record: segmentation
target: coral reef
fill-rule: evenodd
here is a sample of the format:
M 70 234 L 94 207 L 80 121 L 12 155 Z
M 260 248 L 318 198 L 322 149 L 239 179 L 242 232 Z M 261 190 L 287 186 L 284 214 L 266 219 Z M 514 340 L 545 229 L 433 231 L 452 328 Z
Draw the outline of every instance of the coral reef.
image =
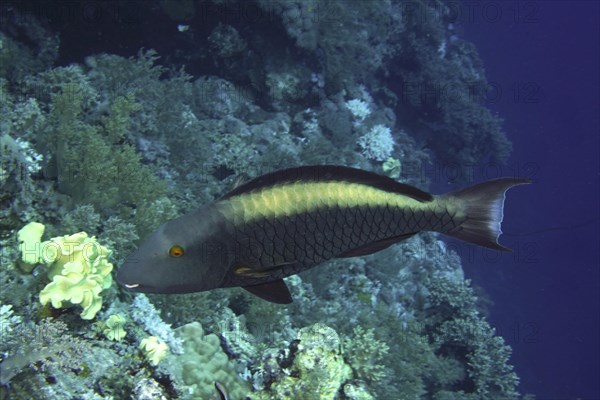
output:
M 146 331 L 152 335 L 157 337 L 169 344 L 170 348 L 174 353 L 179 354 L 183 353 L 182 341 L 176 337 L 174 332 L 169 324 L 165 323 L 162 319 L 158 311 L 150 302 L 146 296 L 142 294 L 135 297 L 132 303 L 131 310 L 131 315 L 134 321 L 142 325 Z
M 290 350 L 290 360 L 284 360 L 279 363 L 283 370 L 279 378 L 272 383 L 268 389 L 256 394 L 252 399 L 301 399 L 305 400 L 316 399 L 335 399 L 343 383 L 351 377 L 351 370 L 344 362 L 341 352 L 341 341 L 336 331 L 329 327 L 321 324 L 316 324 L 299 330 L 297 337 Z
M 81 355 L 88 350 L 88 345 L 85 341 L 70 335 L 67 331 L 67 326 L 61 321 L 44 320 L 36 326 L 24 326 L 19 332 L 13 331 L 2 342 L 3 351 L 8 351 L 8 355 L 4 357 L 0 366 L 0 385 L 6 385 L 28 365 L 35 370 L 52 366 L 64 369 L 74 368 L 81 363 Z M 43 334 L 36 334 L 37 330 Z
M 353 331 L 353 338 L 344 340 L 344 357 L 351 366 L 354 372 L 355 377 L 364 381 L 371 382 L 376 382 L 382 380 L 385 376 L 385 368 L 382 362 L 385 355 L 389 349 L 385 342 L 382 342 L 375 339 L 373 329 L 366 330 L 360 326 L 356 326 Z
M 404 26 L 411 34 L 398 36 L 399 52 L 395 55 L 394 68 L 390 70 L 392 81 L 391 87 L 397 99 L 399 117 L 406 121 L 432 149 L 441 163 L 469 167 L 489 157 L 502 162 L 507 159 L 512 146 L 502 131 L 502 120 L 485 107 L 486 92 L 489 87 L 481 61 L 473 44 L 462 39 L 454 32 L 451 17 L 452 12 L 448 6 L 441 2 L 432 5 L 417 1 L 412 11 L 404 15 Z
M 27 5 L 0 6 L 3 22 L 0 32 L 0 242 L 0 399 L 56 398 L 117 399 L 204 399 L 216 396 L 215 380 L 231 399 L 516 399 L 518 380 L 509 363 L 510 349 L 486 321 L 480 301 L 464 278 L 459 257 L 432 234 L 423 234 L 371 256 L 335 260 L 286 280 L 296 301 L 287 306 L 269 304 L 237 288 L 185 295 L 132 295 L 111 284 L 112 265 L 118 265 L 142 239 L 165 221 L 214 200 L 245 179 L 283 167 L 331 163 L 365 168 L 427 190 L 423 166 L 431 162 L 473 163 L 488 157 L 503 160 L 511 149 L 497 117 L 484 107 L 485 72 L 473 46 L 460 38 L 448 22 L 449 13 L 443 2 L 416 2 L 414 14 L 397 1 L 202 1 L 159 1 L 139 11 L 139 16 L 178 22 L 179 27 L 145 50 L 126 47 L 58 62 L 59 27 L 20 10 Z M 427 96 L 447 88 L 473 96 Z M 257 13 L 256 21 L 237 17 L 250 10 Z M 153 27 L 131 24 L 146 35 Z M 80 319 L 74 309 L 62 309 L 68 305 L 81 305 Z M 30 220 L 44 223 L 21 230 Z M 64 232 L 87 232 L 64 237 Z

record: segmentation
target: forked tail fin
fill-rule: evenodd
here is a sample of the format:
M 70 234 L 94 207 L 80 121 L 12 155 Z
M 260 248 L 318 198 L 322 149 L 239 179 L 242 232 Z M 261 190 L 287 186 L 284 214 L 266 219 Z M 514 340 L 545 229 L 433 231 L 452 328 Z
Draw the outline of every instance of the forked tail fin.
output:
M 474 244 L 498 250 L 511 251 L 510 249 L 498 243 L 498 238 L 502 234 L 501 227 L 505 194 L 507 190 L 514 186 L 531 183 L 530 179 L 516 178 L 500 178 L 475 185 L 471 187 L 453 192 L 444 196 L 456 198 L 462 205 L 466 218 L 456 229 L 446 234 Z

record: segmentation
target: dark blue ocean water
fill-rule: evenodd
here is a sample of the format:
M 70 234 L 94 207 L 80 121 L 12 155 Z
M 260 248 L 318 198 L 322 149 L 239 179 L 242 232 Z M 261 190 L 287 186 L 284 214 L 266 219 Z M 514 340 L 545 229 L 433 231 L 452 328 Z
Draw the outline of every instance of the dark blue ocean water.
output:
M 566 2 L 543 2 L 480 2 L 471 15 L 463 20 L 466 38 L 475 43 L 485 64 L 488 80 L 497 88 L 488 105 L 505 119 L 505 129 L 515 148 L 505 172 L 524 174 L 534 178 L 534 186 L 514 189 L 507 195 L 503 241 L 515 249 L 515 253 L 496 262 L 466 265 L 466 273 L 486 290 L 494 302 L 490 319 L 513 348 L 513 361 L 520 376 L 522 393 L 535 393 L 539 399 L 599 399 L 599 224 L 599 48 L 598 1 Z

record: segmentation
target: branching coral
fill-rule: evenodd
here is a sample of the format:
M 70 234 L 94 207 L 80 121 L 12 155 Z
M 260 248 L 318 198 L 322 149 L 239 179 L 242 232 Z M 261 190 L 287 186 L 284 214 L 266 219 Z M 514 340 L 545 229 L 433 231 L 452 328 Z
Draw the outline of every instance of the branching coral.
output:
M 43 369 L 50 365 L 54 365 L 66 369 L 73 368 L 79 365 L 81 356 L 89 352 L 89 345 L 84 341 L 71 335 L 67 331 L 67 327 L 62 321 L 45 319 L 36 326 L 25 325 L 18 333 L 14 332 L 2 341 L 2 346 L 10 349 L 9 354 L 0 364 L 0 385 L 8 384 L 14 376 L 21 372 L 26 366 L 31 366 L 35 369 Z
M 174 331 L 169 324 L 165 323 L 162 319 L 159 312 L 144 294 L 138 294 L 134 299 L 131 308 L 131 315 L 134 321 L 144 326 L 144 329 L 152 335 L 157 337 L 168 344 L 170 348 L 174 353 L 179 354 L 183 353 L 182 340 L 176 336 Z
M 389 348 L 386 343 L 375 339 L 373 329 L 366 330 L 360 326 L 356 326 L 353 331 L 353 337 L 344 340 L 344 357 L 352 368 L 356 378 L 369 382 L 376 382 L 381 380 L 385 375 L 385 368 L 383 364 L 383 359 Z
M 3 304 L 2 305 L 0 301 L 0 337 L 4 337 L 12 332 L 22 321 L 21 317 L 17 315 L 14 315 L 14 311 L 12 309 L 12 305 Z
M 367 133 L 358 139 L 357 144 L 361 147 L 362 153 L 365 157 L 379 161 L 385 161 L 392 153 L 395 143 L 390 129 L 383 125 L 376 125 L 370 129 Z
M 467 168 L 490 157 L 495 160 L 505 161 L 511 150 L 511 144 L 502 130 L 502 120 L 485 106 L 486 94 L 490 87 L 485 77 L 485 72 L 474 45 L 462 39 L 452 31 L 451 9 L 442 2 L 415 2 L 413 12 L 402 15 L 408 34 L 398 36 L 398 43 L 401 50 L 393 62 L 394 68 L 390 70 L 389 86 L 397 95 L 399 117 L 413 126 L 442 163 Z M 469 179 L 466 173 L 455 179 Z
M 467 395 L 479 398 L 493 398 L 514 399 L 518 397 L 516 389 L 518 378 L 514 372 L 512 366 L 508 363 L 511 351 L 502 338 L 495 335 L 494 329 L 479 315 L 476 305 L 476 298 L 467 282 L 454 282 L 444 278 L 433 278 L 429 284 L 431 306 L 429 312 L 427 331 L 431 339 L 434 350 L 438 356 L 453 359 L 467 365 L 466 370 L 468 377 L 464 377 L 460 383 L 454 384 Z
M 473 391 L 477 398 L 492 398 L 515 399 L 519 397 L 515 389 L 518 384 L 519 380 L 509 362 L 511 351 L 502 338 L 495 335 L 495 331 L 484 320 L 467 318 L 469 319 L 457 319 L 446 322 L 440 328 L 440 333 L 436 340 L 440 352 L 451 355 L 466 354 L 468 376 L 474 385 Z

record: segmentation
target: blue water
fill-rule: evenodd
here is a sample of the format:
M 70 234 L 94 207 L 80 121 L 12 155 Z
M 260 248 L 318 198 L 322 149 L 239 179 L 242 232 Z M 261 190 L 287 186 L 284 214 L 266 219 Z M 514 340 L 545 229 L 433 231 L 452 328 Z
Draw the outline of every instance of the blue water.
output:
M 513 361 L 520 376 L 522 393 L 535 393 L 539 399 L 599 399 L 599 317 L 599 131 L 599 55 L 598 2 L 520 2 L 517 19 L 514 13 L 515 2 L 501 3 L 502 17 L 475 12 L 472 20 L 464 23 L 466 37 L 475 43 L 485 64 L 488 79 L 502 89 L 502 96 L 488 105 L 505 119 L 505 129 L 514 147 L 507 171 L 518 170 L 533 177 L 535 184 L 525 190 L 515 190 L 509 194 L 506 208 L 505 239 L 517 250 L 514 258 L 481 268 L 475 265 L 465 267 L 467 274 L 484 287 L 494 302 L 490 319 L 513 348 Z

